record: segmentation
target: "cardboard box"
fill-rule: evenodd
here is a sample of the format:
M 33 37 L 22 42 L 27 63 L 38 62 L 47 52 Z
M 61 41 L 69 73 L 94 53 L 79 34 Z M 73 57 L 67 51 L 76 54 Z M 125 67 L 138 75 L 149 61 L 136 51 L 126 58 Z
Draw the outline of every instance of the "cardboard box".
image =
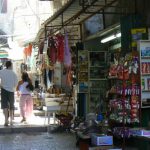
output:
M 97 146 L 104 145 L 113 145 L 113 137 L 112 136 L 108 136 L 104 135 L 105 136 L 97 134 L 92 134 L 91 136 L 91 140 L 92 144 Z
M 150 130 L 140 129 L 136 128 L 132 128 L 134 129 L 130 129 L 131 135 L 136 136 L 150 136 Z

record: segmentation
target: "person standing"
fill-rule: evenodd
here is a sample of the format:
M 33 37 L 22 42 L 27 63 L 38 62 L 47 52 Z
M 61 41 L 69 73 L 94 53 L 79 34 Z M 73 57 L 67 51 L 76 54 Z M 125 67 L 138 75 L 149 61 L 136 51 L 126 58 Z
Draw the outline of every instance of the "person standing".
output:
M 8 120 L 10 115 L 10 125 L 12 125 L 12 121 L 14 117 L 14 104 L 15 100 L 14 96 L 14 92 L 16 88 L 17 84 L 18 81 L 17 76 L 13 70 L 12 71 L 13 67 L 13 66 L 11 61 L 7 61 L 5 65 L 6 65 L 6 68 L 2 70 L 0 70 L 1 86 L 1 107 L 3 110 L 3 111 L 5 117 L 5 121 L 4 126 L 8 126 L 9 121 Z
M 16 88 L 18 95 L 19 97 L 20 95 L 20 113 L 22 117 L 21 123 L 26 122 L 26 120 L 30 118 L 32 116 L 33 110 L 33 100 L 31 94 L 32 92 L 34 87 L 33 87 L 31 79 L 29 77 L 27 72 L 23 72 L 22 75 L 22 80 L 18 82 L 17 88 Z

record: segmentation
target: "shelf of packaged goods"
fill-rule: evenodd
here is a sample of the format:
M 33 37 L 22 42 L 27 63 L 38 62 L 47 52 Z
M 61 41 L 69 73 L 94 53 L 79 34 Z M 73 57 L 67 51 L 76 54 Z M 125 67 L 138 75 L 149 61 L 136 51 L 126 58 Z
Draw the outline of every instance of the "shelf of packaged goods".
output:
M 101 89 L 101 87 L 92 87 L 94 86 L 90 87 L 90 88 L 95 89 Z
M 85 91 L 81 92 L 77 92 L 83 94 L 81 93 L 85 94 L 88 94 L 88 92 L 83 92 Z
M 118 77 L 116 76 L 108 76 L 108 79 L 118 79 Z
M 150 108 L 150 104 L 149 106 L 142 106 L 140 107 L 144 109 L 145 108 Z
M 142 76 L 150 76 L 150 73 L 142 73 Z
M 83 80 L 79 79 L 78 82 L 88 82 L 88 80 L 87 80 L 81 79 Z
M 150 59 L 150 56 L 141 56 L 141 59 Z
M 102 67 L 104 68 L 105 67 L 101 65 L 99 66 L 95 66 L 97 65 L 93 66 L 88 66 L 91 68 Z
M 91 78 L 88 80 L 108 80 L 105 78 Z
M 83 69 L 81 72 L 80 70 L 78 74 L 83 73 L 88 73 L 88 71 L 86 70 L 84 71 Z
M 142 92 L 150 92 L 150 90 L 142 90 Z

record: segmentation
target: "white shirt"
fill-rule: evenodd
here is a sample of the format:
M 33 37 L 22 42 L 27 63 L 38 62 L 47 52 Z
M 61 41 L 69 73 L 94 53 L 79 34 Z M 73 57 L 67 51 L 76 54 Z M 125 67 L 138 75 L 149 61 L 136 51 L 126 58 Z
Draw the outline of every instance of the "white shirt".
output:
M 0 70 L 1 85 L 2 88 L 8 91 L 13 92 L 16 90 L 17 83 L 18 83 L 17 75 L 15 74 L 13 70 L 9 69 L 2 69 L 4 70 Z
M 31 94 L 31 91 L 25 87 L 28 85 L 28 82 L 24 82 L 19 86 L 19 90 L 21 94 Z

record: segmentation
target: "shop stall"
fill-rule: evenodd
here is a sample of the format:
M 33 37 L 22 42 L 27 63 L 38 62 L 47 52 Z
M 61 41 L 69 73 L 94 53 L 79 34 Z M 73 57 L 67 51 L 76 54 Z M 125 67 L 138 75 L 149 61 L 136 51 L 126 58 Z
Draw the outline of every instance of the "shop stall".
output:
M 118 3 L 121 8 L 122 5 L 117 1 L 106 1 L 103 4 L 99 1 L 91 1 L 90 5 L 87 1 L 71 1 L 52 17 L 47 20 L 37 36 L 36 42 L 39 46 L 38 61 L 38 69 L 41 73 L 40 78 L 40 85 L 45 93 L 45 96 L 49 94 L 54 94 L 58 96 L 63 93 L 68 94 L 71 90 L 73 102 L 73 110 L 76 115 L 72 121 L 72 125 L 69 129 L 74 132 L 77 138 L 77 145 L 82 149 L 93 149 L 97 147 L 97 149 L 108 149 L 112 148 L 117 149 L 118 147 L 124 149 L 128 145 L 128 141 L 135 136 L 135 134 L 144 132 L 149 134 L 149 130 L 141 128 L 142 121 L 142 115 L 141 106 L 149 105 L 148 98 L 147 96 L 149 91 L 148 84 L 148 71 L 149 61 L 147 61 L 147 51 L 149 43 L 142 52 L 134 47 L 135 41 L 134 31 L 131 29 L 140 24 L 134 22 L 135 16 L 131 16 L 133 22 L 128 30 L 128 38 L 130 35 L 130 40 L 127 38 L 125 43 L 125 25 L 122 20 L 125 18 L 120 15 L 124 15 L 127 13 L 120 11 L 112 11 L 111 7 L 116 8 Z M 100 31 L 86 38 L 89 33 L 90 27 L 88 31 L 84 29 L 84 21 L 97 13 L 97 12 L 103 15 L 99 17 L 104 21 Z M 119 14 L 121 19 L 120 23 L 111 26 L 106 29 L 106 25 L 109 25 L 109 18 L 105 21 L 107 15 L 114 15 Z M 66 58 L 62 54 L 63 50 L 68 57 Z M 135 4 L 130 13 L 133 13 L 135 9 Z M 128 47 L 125 51 L 126 43 L 130 43 Z M 62 39 L 64 42 L 64 48 L 62 48 Z M 145 67 L 144 71 L 139 69 Z M 143 88 L 141 91 L 141 82 Z M 141 35 L 140 39 L 143 39 Z M 51 98 L 49 96 L 45 98 Z M 121 143 L 118 142 L 120 139 Z

